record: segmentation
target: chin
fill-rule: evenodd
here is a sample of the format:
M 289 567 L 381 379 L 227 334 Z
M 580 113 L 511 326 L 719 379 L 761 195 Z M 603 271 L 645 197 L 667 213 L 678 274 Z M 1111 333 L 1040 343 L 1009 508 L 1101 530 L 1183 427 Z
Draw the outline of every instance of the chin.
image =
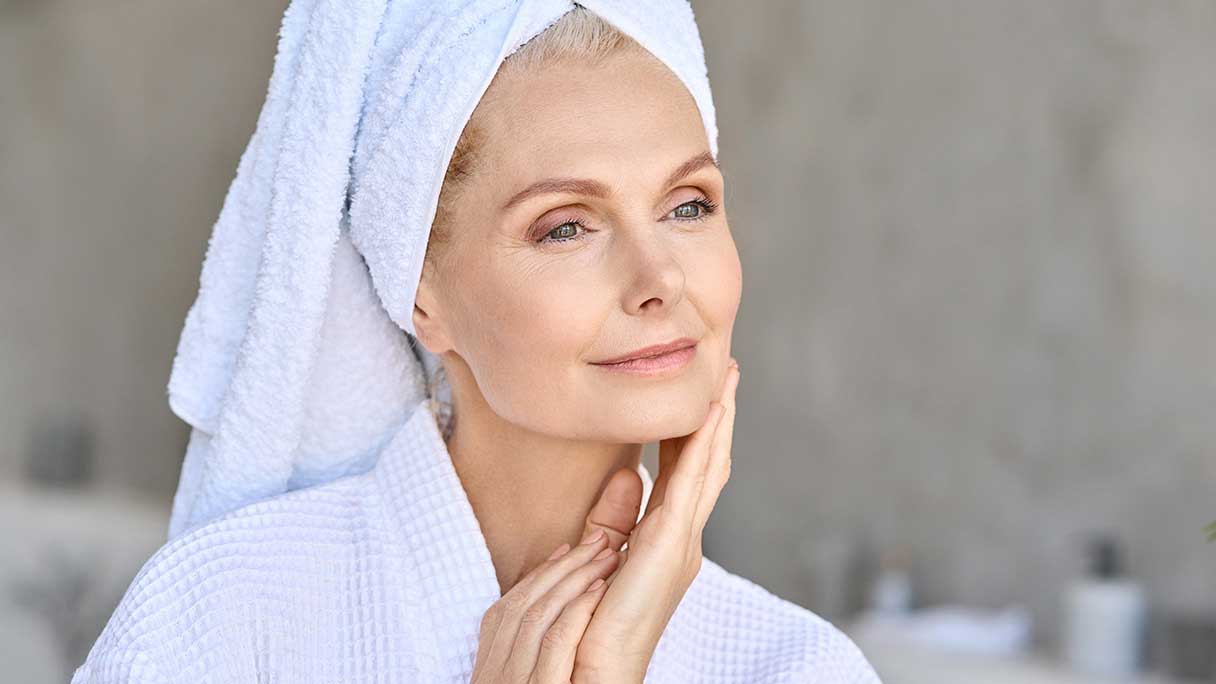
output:
M 700 428 L 708 414 L 715 374 L 707 368 L 706 358 L 700 357 L 684 373 L 672 378 L 641 378 L 623 375 L 609 375 L 598 369 L 591 369 L 593 381 L 580 387 L 578 399 L 559 403 L 565 406 L 580 406 L 578 413 L 582 418 L 568 427 L 571 432 L 581 434 L 581 438 L 624 443 L 647 443 L 690 434 Z
M 622 414 L 619 425 L 624 434 L 619 441 L 630 443 L 647 443 L 690 434 L 702 425 L 708 412 L 708 400 L 703 403 L 695 398 L 696 392 L 684 393 L 679 400 L 663 400 L 645 399 Z

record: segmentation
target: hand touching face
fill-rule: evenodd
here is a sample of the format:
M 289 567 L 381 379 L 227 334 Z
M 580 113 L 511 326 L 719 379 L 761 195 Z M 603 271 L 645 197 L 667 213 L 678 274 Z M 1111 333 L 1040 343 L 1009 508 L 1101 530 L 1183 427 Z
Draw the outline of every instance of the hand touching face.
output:
M 593 508 L 585 530 L 604 529 L 610 538 L 609 548 L 618 549 L 627 541 L 618 566 L 607 579 L 607 589 L 593 613 L 578 646 L 574 664 L 575 682 L 580 672 L 593 673 L 603 681 L 642 681 L 653 652 L 672 615 L 702 566 L 702 531 L 730 474 L 736 391 L 741 374 L 733 358 L 717 400 L 711 403 L 703 424 L 692 434 L 660 442 L 660 471 L 642 519 L 632 526 L 640 507 L 640 494 L 631 501 L 622 500 L 620 495 L 636 493 L 635 487 L 612 488 L 614 477 L 600 504 Z M 615 519 L 610 511 L 620 511 Z

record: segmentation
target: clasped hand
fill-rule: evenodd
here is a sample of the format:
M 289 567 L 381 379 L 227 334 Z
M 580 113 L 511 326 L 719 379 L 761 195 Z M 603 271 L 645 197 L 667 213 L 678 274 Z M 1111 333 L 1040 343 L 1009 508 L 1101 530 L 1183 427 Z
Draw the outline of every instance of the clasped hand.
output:
M 641 520 L 641 480 L 636 472 L 625 468 L 613 474 L 587 518 L 582 543 L 572 549 L 564 543 L 491 606 L 482 621 L 472 683 L 525 682 L 532 684 L 640 684 L 662 633 L 702 565 L 702 531 L 730 474 L 736 390 L 740 375 L 737 362 L 732 358 L 717 399 L 711 402 L 704 423 L 691 434 L 660 441 L 659 471 Z

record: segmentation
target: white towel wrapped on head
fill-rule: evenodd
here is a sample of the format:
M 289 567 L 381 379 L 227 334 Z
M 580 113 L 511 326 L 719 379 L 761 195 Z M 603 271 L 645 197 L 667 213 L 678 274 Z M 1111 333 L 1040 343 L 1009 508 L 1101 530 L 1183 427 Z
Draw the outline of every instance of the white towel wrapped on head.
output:
M 72 675 L 72 684 L 165 684 L 169 682 L 470 682 L 479 649 L 481 622 L 502 591 L 486 541 L 429 406 L 426 373 L 438 360 L 411 340 L 413 302 L 443 176 L 462 128 L 506 56 L 575 6 L 566 0 L 293 0 L 286 12 L 267 99 L 209 243 L 197 300 L 189 311 L 169 385 L 170 404 L 193 428 L 170 522 L 170 539 L 142 566 L 85 660 Z M 877 676 L 848 637 L 817 616 L 703 557 L 700 569 L 671 616 L 644 674 L 649 684 L 825 682 L 880 683 Z M 686 0 L 584 0 L 584 4 L 665 62 L 694 95 L 716 157 L 716 127 L 698 31 Z M 641 466 L 645 500 L 652 483 Z
M 215 225 L 202 270 L 199 293 L 186 318 L 168 388 L 171 408 L 193 427 L 170 520 L 169 537 L 253 501 L 371 468 L 386 439 L 409 418 L 411 407 L 433 390 L 426 380 L 439 361 L 413 339 L 412 312 L 430 228 L 446 168 L 461 132 L 504 58 L 576 6 L 567 0 L 293 0 L 285 12 L 266 102 Z M 687 85 L 699 108 L 713 155 L 717 155 L 717 127 L 700 37 L 687 0 L 588 0 L 579 3 L 619 28 L 667 65 Z

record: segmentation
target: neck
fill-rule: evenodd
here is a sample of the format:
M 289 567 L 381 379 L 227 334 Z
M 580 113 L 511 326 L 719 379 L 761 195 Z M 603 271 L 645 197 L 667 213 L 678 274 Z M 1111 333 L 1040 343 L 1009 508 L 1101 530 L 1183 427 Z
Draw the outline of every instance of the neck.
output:
M 500 418 L 486 403 L 475 386 L 461 391 L 463 383 L 452 383 L 455 421 L 447 446 L 454 465 L 484 535 L 503 594 L 565 542 L 576 546 L 582 535 L 586 519 L 611 475 L 621 468 L 638 469 L 643 445 L 571 440 L 529 430 Z

